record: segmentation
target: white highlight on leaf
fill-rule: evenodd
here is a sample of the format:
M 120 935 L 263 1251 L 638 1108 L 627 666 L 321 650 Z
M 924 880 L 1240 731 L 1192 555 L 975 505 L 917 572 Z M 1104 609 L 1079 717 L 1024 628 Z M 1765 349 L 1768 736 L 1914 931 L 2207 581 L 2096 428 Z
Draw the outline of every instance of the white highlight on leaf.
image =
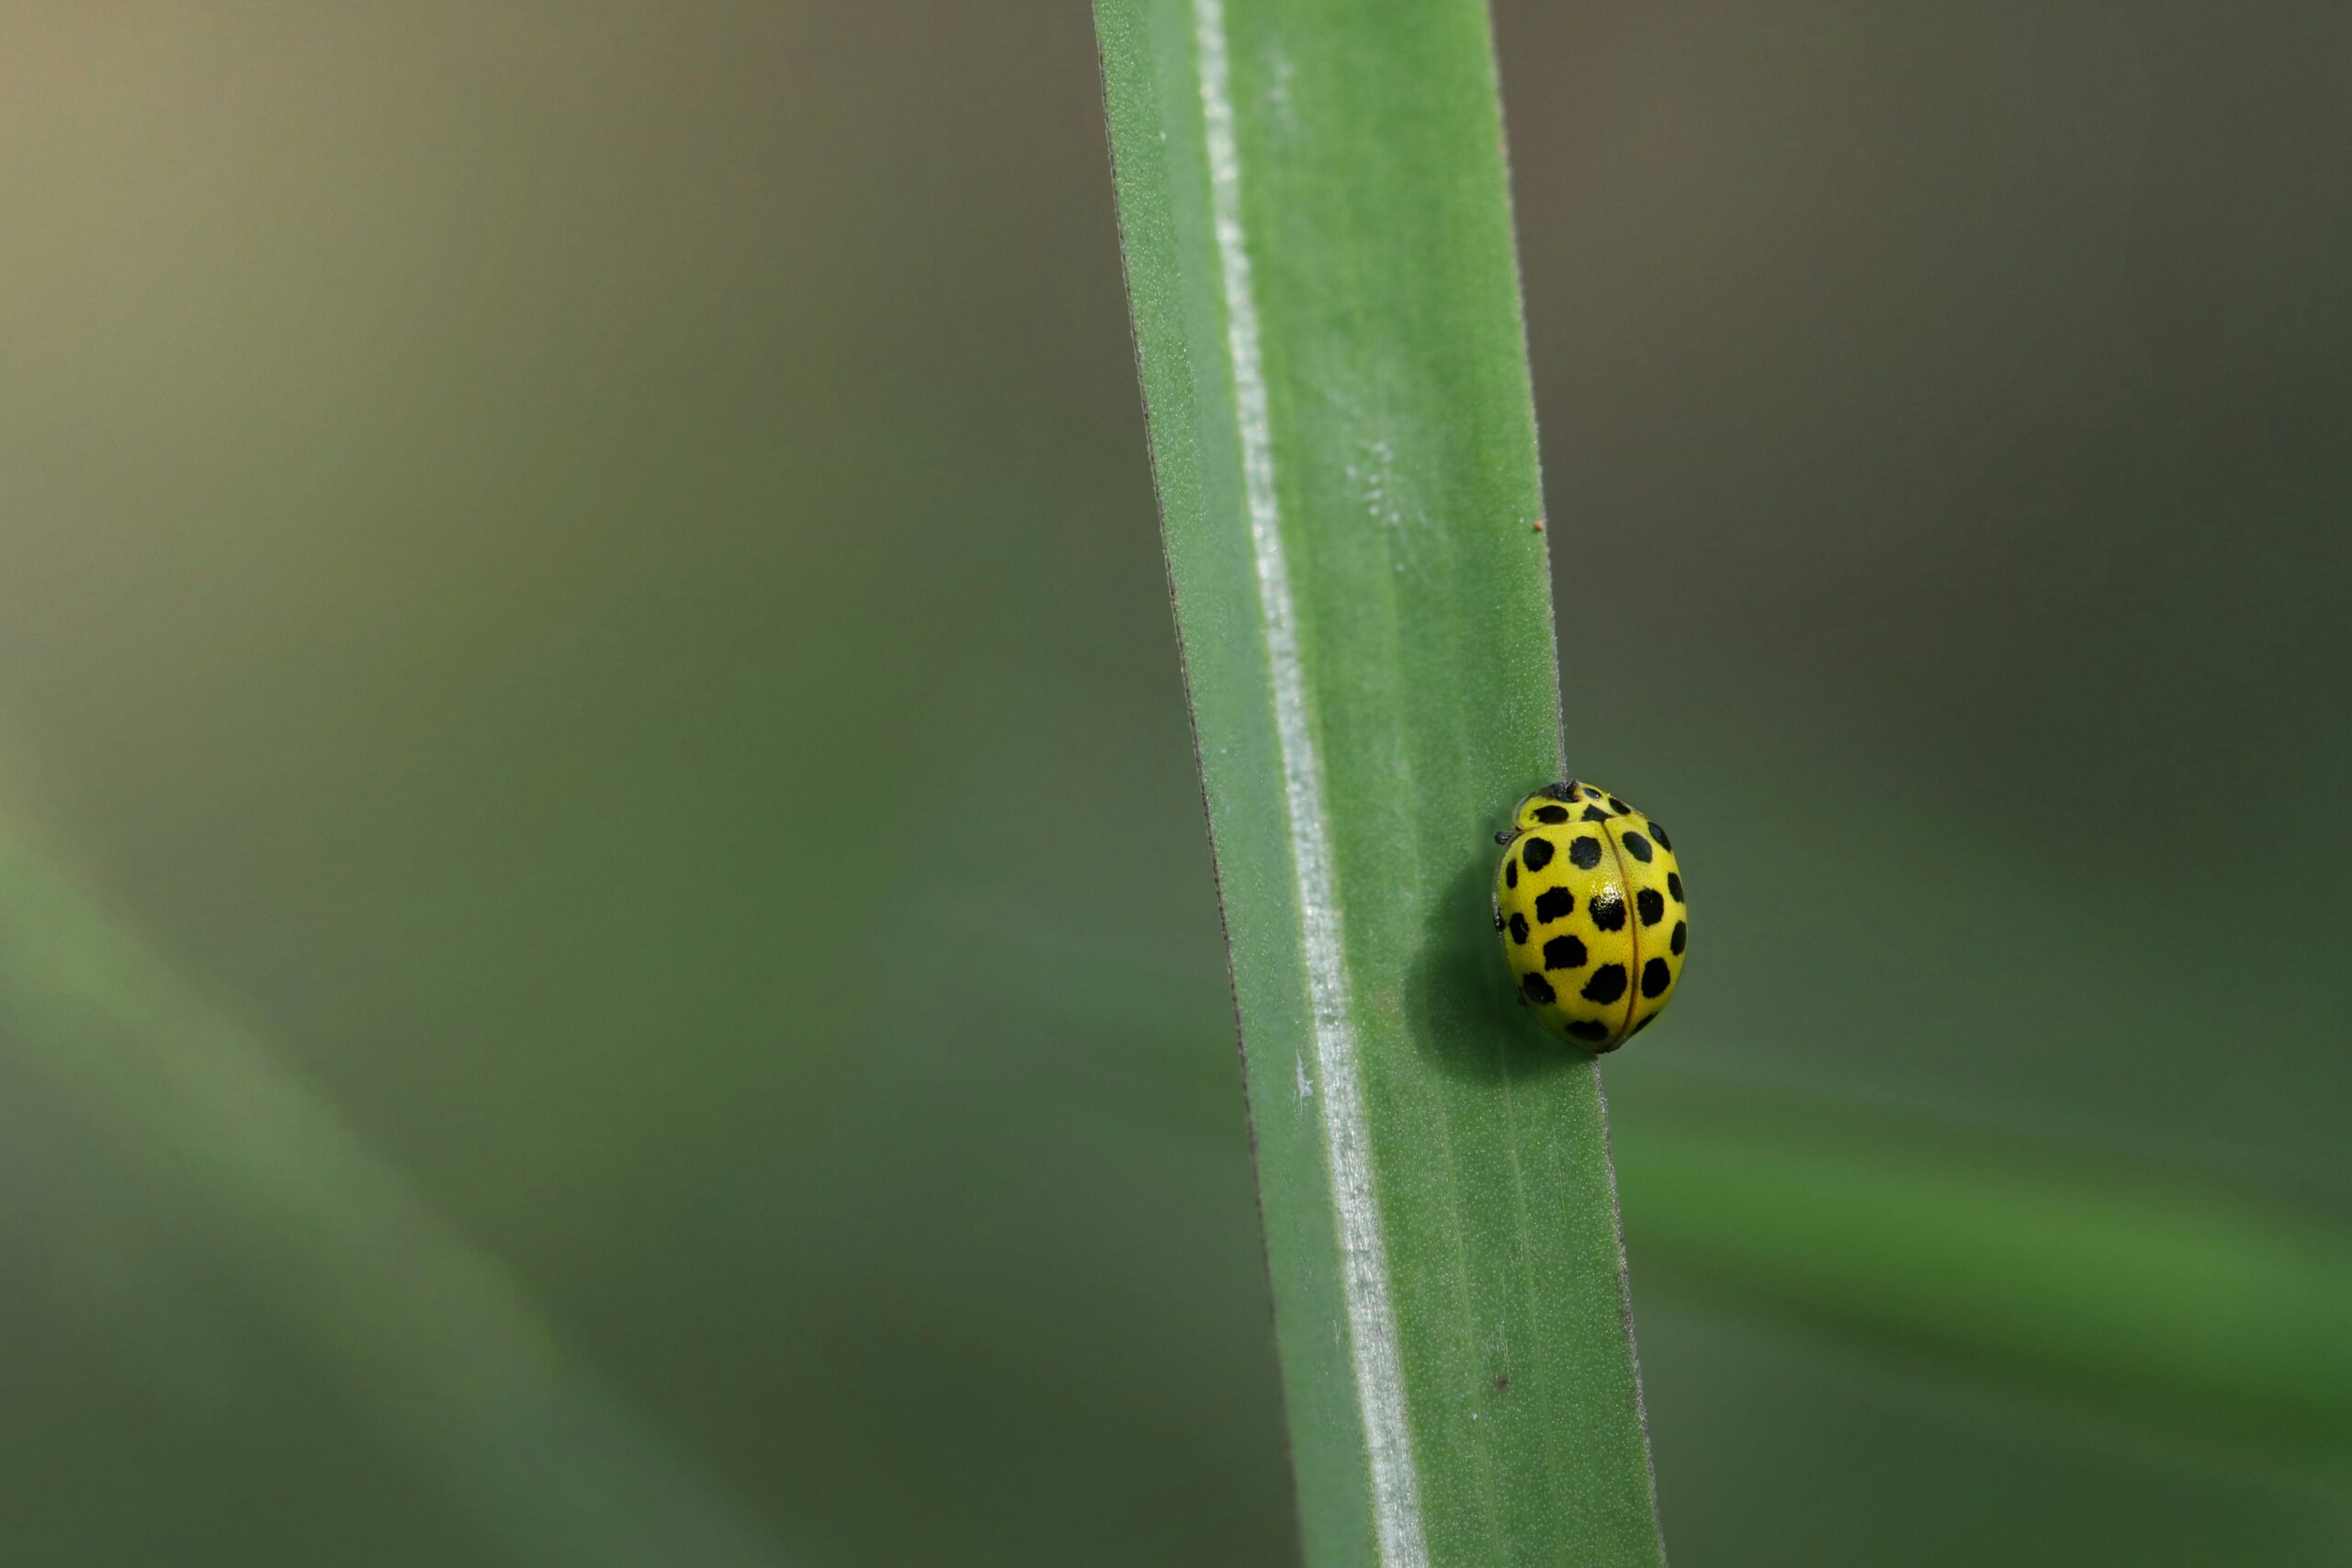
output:
M 1306 708 L 1306 683 L 1280 525 L 1266 388 L 1242 216 L 1239 162 L 1222 0 L 1193 0 L 1215 232 L 1227 321 L 1247 507 L 1268 657 L 1312 1016 L 1320 1118 L 1338 1226 L 1348 1339 L 1368 1457 L 1377 1545 L 1383 1568 L 1425 1568 L 1429 1562 L 1370 1156 L 1329 848 L 1323 834 L 1321 768 Z

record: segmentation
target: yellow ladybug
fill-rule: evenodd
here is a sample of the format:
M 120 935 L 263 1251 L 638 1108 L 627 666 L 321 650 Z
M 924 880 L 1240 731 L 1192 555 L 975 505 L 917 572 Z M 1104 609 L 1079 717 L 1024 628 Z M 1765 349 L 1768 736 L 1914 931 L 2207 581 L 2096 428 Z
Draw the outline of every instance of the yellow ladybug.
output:
M 1599 788 L 1571 781 L 1532 793 L 1517 805 L 1511 829 L 1495 835 L 1505 849 L 1495 884 L 1494 920 L 1523 1002 L 1553 1032 L 1596 1053 L 1611 1052 L 1656 1019 L 1669 1000 L 1681 971 L 1687 941 L 1687 912 L 1679 863 L 1659 824 Z

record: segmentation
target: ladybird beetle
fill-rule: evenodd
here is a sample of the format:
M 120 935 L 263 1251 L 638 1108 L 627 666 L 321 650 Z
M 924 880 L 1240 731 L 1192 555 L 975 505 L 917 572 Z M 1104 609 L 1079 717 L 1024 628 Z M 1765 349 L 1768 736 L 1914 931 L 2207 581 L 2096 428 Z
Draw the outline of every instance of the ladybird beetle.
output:
M 1659 824 L 1607 792 L 1572 780 L 1528 795 L 1514 810 L 1511 828 L 1495 836 L 1505 848 L 1496 882 L 1493 919 L 1522 1000 L 1551 1031 L 1598 1054 L 1613 1050 L 1655 1020 L 1669 1001 L 1682 968 L 1687 941 L 1687 911 L 1679 863 Z

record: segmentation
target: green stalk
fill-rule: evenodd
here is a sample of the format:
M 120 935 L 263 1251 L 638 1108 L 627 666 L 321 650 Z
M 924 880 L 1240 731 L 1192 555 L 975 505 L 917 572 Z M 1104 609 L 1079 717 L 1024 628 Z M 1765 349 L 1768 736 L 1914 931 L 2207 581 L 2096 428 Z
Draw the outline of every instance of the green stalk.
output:
M 113 1210 L 146 1233 L 146 1252 L 169 1258 L 176 1243 L 206 1259 L 386 1444 L 474 1517 L 512 1563 L 585 1568 L 684 1562 L 713 1568 L 775 1568 L 781 1561 L 755 1520 L 577 1359 L 504 1269 L 450 1228 L 293 1072 L 275 1062 L 262 1039 L 178 974 L 31 845 L 0 809 L 0 1077 Z
M 1306 1551 L 1310 1564 L 1662 1563 L 1597 1066 L 1519 1017 L 1487 919 L 1494 831 L 1518 795 L 1564 773 L 1536 448 L 1487 16 L 1474 0 L 1097 0 L 1107 103 L 1137 350 L 1240 1021 Z

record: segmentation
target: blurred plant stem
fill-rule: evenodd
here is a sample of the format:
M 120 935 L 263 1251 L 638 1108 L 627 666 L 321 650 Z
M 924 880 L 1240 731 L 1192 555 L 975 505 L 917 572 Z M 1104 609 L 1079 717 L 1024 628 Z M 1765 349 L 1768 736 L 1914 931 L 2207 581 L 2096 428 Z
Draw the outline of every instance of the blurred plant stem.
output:
M 225 1269 L 241 1297 L 423 1472 L 445 1487 L 515 1562 L 570 1567 L 677 1562 L 732 1568 L 772 1568 L 782 1562 L 752 1521 L 576 1361 L 506 1270 L 445 1224 L 345 1126 L 326 1101 L 274 1062 L 251 1031 L 183 979 L 0 819 L 0 1048 L 7 1073 L 116 1206 L 170 1243 Z

